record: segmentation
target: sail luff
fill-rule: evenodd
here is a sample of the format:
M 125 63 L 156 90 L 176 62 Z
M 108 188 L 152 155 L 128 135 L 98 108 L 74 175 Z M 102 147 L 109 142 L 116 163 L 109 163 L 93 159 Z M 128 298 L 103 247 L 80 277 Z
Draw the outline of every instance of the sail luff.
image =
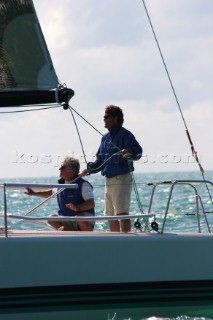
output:
M 41 49 L 43 53 L 50 70 L 54 70 L 54 72 L 55 72 L 53 64 L 48 48 L 42 31 L 38 18 L 36 12 L 35 7 L 32 0 L 32 7 L 33 9 L 36 22 L 35 28 L 37 32 L 38 38 L 40 39 Z M 57 78 L 56 72 L 55 74 L 56 78 L 58 83 L 59 83 L 58 76 Z

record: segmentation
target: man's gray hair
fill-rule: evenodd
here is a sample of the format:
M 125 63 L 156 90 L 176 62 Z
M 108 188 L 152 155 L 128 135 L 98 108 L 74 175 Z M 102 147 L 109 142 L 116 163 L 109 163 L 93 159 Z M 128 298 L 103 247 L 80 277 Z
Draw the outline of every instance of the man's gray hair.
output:
M 67 156 L 67 158 L 66 156 L 63 162 L 63 165 L 70 169 L 71 169 L 77 173 L 75 174 L 78 174 L 80 169 L 80 165 L 79 160 L 73 157 L 71 157 Z

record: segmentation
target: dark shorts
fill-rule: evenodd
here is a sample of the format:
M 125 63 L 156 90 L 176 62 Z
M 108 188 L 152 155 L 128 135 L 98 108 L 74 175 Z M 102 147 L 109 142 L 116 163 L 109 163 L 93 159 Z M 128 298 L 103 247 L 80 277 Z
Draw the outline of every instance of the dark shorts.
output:
M 64 228 L 64 231 L 81 231 L 78 226 L 76 221 L 60 221 L 61 226 L 65 227 Z M 90 213 L 86 212 L 82 212 L 78 215 L 81 216 L 94 216 Z M 87 221 L 90 226 L 92 226 L 92 229 L 94 229 L 95 223 L 95 221 Z

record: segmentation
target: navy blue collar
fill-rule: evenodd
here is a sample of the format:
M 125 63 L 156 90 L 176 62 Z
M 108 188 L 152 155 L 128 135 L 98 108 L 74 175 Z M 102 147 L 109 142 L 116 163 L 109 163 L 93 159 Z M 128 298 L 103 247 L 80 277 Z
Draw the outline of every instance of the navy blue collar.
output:
M 119 125 L 118 125 L 111 127 L 109 130 L 110 136 L 114 136 L 121 128 L 123 126 Z

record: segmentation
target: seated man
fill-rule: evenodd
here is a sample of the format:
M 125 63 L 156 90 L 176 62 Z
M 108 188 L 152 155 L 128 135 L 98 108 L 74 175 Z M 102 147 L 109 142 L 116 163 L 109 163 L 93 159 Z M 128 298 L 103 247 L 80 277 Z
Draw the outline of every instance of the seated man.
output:
M 59 208 L 58 215 L 61 216 L 95 216 L 94 206 L 95 206 L 94 200 L 93 189 L 90 183 L 82 178 L 79 174 L 80 167 L 79 160 L 72 157 L 66 157 L 63 162 L 60 168 L 60 178 L 59 183 L 64 183 L 69 184 L 74 182 L 79 187 L 74 189 L 68 188 L 57 194 L 57 199 Z M 94 221 L 48 221 L 49 224 L 58 230 L 65 231 L 93 231 L 95 223 Z M 36 196 L 46 198 L 50 197 L 54 192 L 52 189 L 41 191 L 36 192 L 30 188 L 25 188 L 28 190 L 24 193 L 31 196 Z

